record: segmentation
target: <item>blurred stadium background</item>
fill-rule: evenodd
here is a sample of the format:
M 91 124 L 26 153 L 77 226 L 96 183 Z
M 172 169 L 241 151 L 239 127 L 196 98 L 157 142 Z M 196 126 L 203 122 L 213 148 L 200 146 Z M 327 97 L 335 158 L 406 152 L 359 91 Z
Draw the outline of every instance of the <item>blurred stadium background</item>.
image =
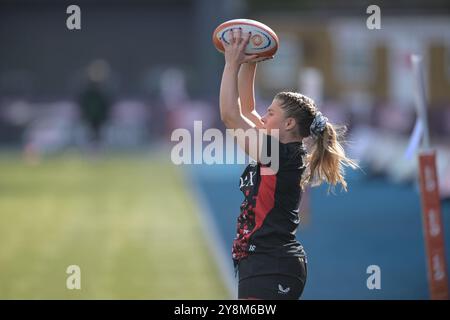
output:
M 278 90 L 299 90 L 313 97 L 331 121 L 349 125 L 349 152 L 360 161 L 364 172 L 349 172 L 349 192 L 327 195 L 324 188 L 309 190 L 302 206 L 303 223 L 297 234 L 308 254 L 309 270 L 304 299 L 428 299 L 416 156 L 404 157 L 415 119 L 410 53 L 418 53 L 424 57 L 432 147 L 437 149 L 443 221 L 448 258 L 450 235 L 450 7 L 447 1 L 340 1 L 174 0 L 158 1 L 80 0 L 75 3 L 52 0 L 0 0 L 0 299 L 234 299 L 233 278 L 230 252 L 241 196 L 236 185 L 243 165 L 208 165 L 174 166 L 170 160 L 171 132 L 177 128 L 192 129 L 194 120 L 203 120 L 203 128 L 223 128 L 218 115 L 218 94 L 223 58 L 212 46 L 211 33 L 218 24 L 231 18 L 244 17 L 259 20 L 275 29 L 282 43 L 275 60 L 259 65 L 257 79 L 258 109 L 264 110 Z M 82 290 L 66 290 L 66 267 L 75 264 L 82 268 Z M 382 290 L 366 289 L 366 267 L 373 264 L 381 266 Z M 81 9 L 81 31 L 66 29 L 67 5 L 76 3 Z M 366 7 L 376 3 L 381 9 L 381 30 L 368 30 Z M 84 120 L 93 109 L 98 121 L 97 135 L 92 134 Z

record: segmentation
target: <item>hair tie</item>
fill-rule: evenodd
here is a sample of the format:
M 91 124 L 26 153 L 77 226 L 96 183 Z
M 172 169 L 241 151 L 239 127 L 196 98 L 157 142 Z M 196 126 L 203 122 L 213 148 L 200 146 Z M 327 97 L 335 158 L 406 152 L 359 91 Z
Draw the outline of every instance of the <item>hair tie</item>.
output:
M 325 129 L 326 125 L 328 121 L 328 118 L 322 115 L 323 114 L 319 111 L 317 111 L 315 115 L 315 117 L 310 127 L 310 132 L 313 137 L 317 138 Z

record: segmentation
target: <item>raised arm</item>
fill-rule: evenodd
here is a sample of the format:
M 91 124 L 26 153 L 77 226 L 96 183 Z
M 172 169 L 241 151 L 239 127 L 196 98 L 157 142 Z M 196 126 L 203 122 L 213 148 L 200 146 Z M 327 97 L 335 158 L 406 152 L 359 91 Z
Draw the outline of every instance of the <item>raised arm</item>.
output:
M 220 111 L 221 119 L 228 129 L 247 129 L 251 127 L 255 127 L 255 124 L 245 117 L 241 109 L 241 105 L 239 100 L 238 81 L 238 75 L 242 64 L 257 57 L 255 56 L 249 56 L 244 53 L 244 49 L 249 40 L 250 34 L 246 35 L 244 39 L 241 36 L 241 30 L 236 31 L 232 31 L 232 36 L 228 45 L 224 41 L 225 54 L 225 63 L 220 90 Z
M 225 63 L 220 90 L 220 112 L 221 118 L 227 129 L 242 129 L 245 131 L 250 130 L 255 130 L 254 135 L 257 140 L 258 134 L 258 129 L 254 123 L 248 119 L 242 114 L 241 105 L 239 100 L 238 83 L 238 75 L 242 64 L 256 58 L 256 55 L 245 55 L 245 47 L 249 40 L 250 34 L 246 35 L 244 39 L 241 36 L 241 30 L 234 32 L 229 45 L 224 42 L 225 54 Z M 259 142 L 255 141 L 250 145 L 249 141 L 246 137 L 245 133 L 241 130 L 234 130 L 235 136 L 240 147 L 255 160 L 259 159 L 260 150 L 258 150 Z
M 254 85 L 255 77 L 257 66 L 257 62 L 249 62 L 241 65 L 241 67 L 238 76 L 238 88 L 240 100 L 242 114 L 249 120 L 258 128 L 264 127 L 261 121 L 261 117 L 255 109 L 255 102 Z

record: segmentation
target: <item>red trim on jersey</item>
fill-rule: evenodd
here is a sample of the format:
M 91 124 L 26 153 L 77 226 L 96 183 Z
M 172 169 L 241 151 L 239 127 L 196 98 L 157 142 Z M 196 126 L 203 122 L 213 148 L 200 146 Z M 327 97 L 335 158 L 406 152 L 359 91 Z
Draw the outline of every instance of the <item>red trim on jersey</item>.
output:
M 232 251 L 233 255 L 233 259 L 239 260 L 247 256 L 248 256 L 248 246 L 250 238 L 256 231 L 260 229 L 269 212 L 273 209 L 275 201 L 275 192 L 277 177 L 275 173 L 270 170 L 272 169 L 261 166 L 260 169 L 260 180 L 257 195 L 252 199 L 255 199 L 255 206 L 251 208 L 248 206 L 242 210 L 240 216 L 249 214 L 247 210 L 252 211 L 254 218 L 254 226 L 248 234 L 244 234 L 248 229 L 248 221 L 238 225 L 237 237 L 233 242 L 233 247 Z
M 254 210 L 255 214 L 255 220 L 256 225 L 252 233 L 253 233 L 260 228 L 269 212 L 274 207 L 275 197 L 275 191 L 277 175 L 260 175 L 261 178 L 257 196 L 255 208 Z

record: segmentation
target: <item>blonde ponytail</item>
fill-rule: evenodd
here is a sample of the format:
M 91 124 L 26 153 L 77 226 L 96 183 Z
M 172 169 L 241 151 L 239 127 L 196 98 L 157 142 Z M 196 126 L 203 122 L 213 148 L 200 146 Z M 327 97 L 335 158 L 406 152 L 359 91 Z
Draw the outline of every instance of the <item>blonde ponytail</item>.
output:
M 280 92 L 274 97 L 280 101 L 286 117 L 291 117 L 296 120 L 298 127 L 298 136 L 305 138 L 310 136 L 313 142 L 308 151 L 306 158 L 306 169 L 303 175 L 300 184 L 302 188 L 308 185 L 316 186 L 324 182 L 330 185 L 330 189 L 334 189 L 336 185 L 341 184 L 344 190 L 347 191 L 347 184 L 344 177 L 344 167 L 359 168 L 358 164 L 353 160 L 347 157 L 342 146 L 344 134 L 346 130 L 345 126 L 333 126 L 321 113 L 317 108 L 313 100 L 306 96 L 299 93 L 291 92 Z
M 335 127 L 328 121 L 322 133 L 312 138 L 313 142 L 306 158 L 306 169 L 300 186 L 305 187 L 306 185 L 317 186 L 324 182 L 328 183 L 332 190 L 336 185 L 341 184 L 342 188 L 347 192 L 347 184 L 344 177 L 344 167 L 350 167 L 354 169 L 358 168 L 358 164 L 353 160 L 347 157 L 344 149 L 341 143 L 346 129 L 345 127 Z

